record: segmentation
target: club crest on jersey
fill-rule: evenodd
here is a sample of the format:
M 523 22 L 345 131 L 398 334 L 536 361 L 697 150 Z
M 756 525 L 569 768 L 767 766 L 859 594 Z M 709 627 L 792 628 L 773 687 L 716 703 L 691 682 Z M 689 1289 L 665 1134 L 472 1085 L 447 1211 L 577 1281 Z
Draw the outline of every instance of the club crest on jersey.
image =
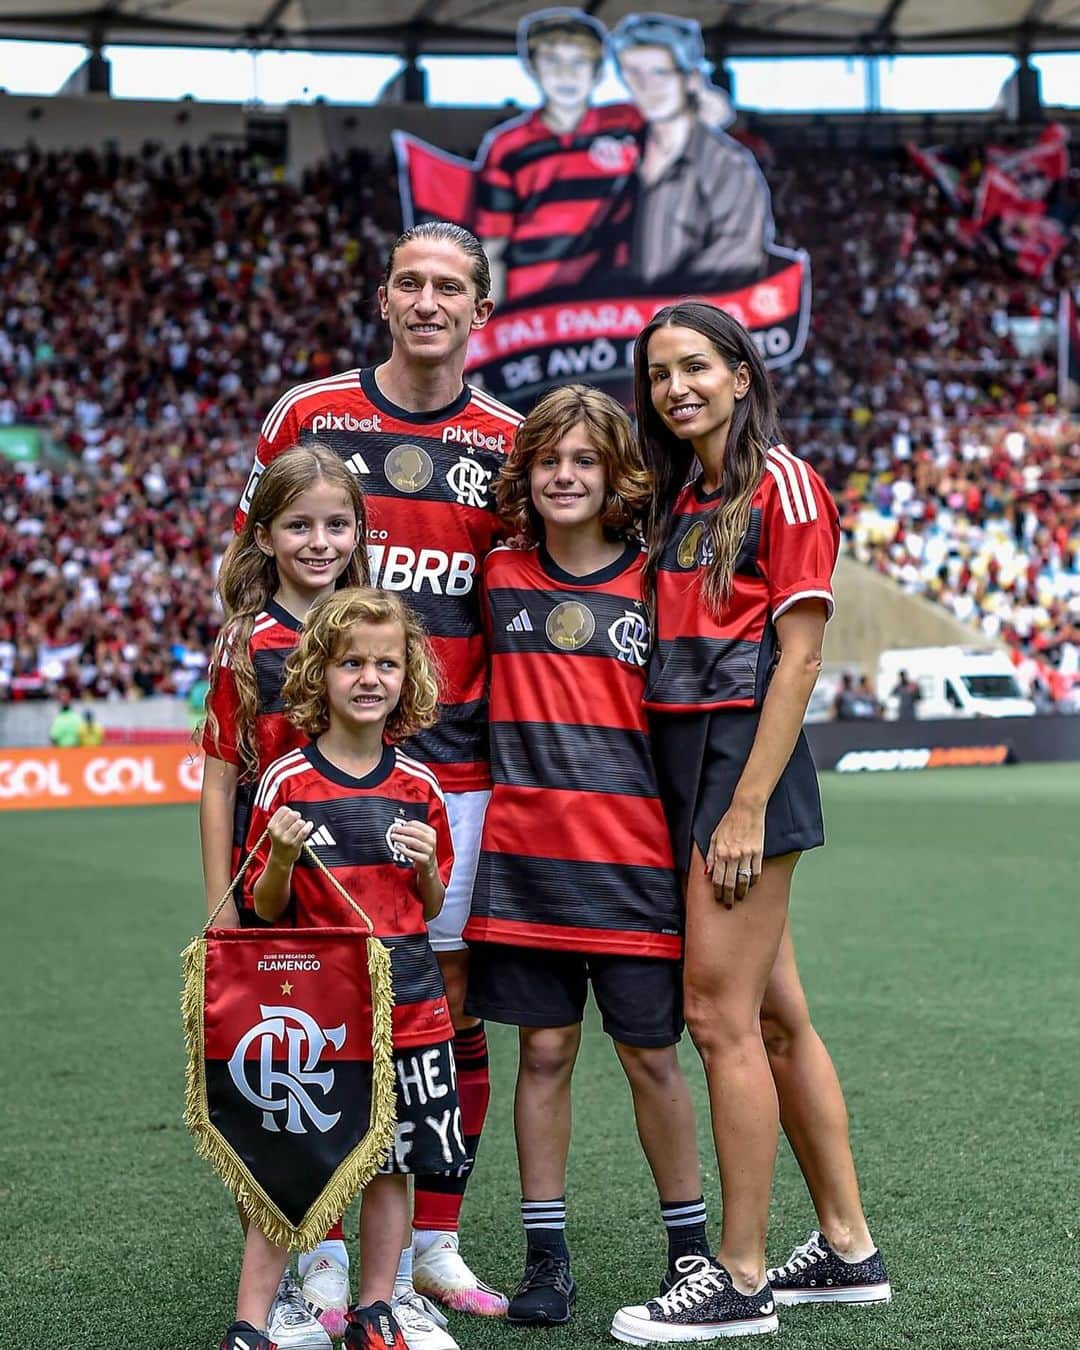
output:
M 411 494 L 419 493 L 430 483 L 434 470 L 432 459 L 422 447 L 411 443 L 402 443 L 389 452 L 384 461 L 384 470 L 387 480 L 400 491 Z
M 549 641 L 560 650 L 573 651 L 578 650 L 587 644 L 595 633 L 596 621 L 591 609 L 579 601 L 563 601 L 550 612 L 545 625 L 545 633 Z
M 334 1069 L 318 1070 L 320 1059 L 328 1044 L 340 1051 L 346 1038 L 346 1024 L 331 1028 L 322 1028 L 311 1015 L 299 1008 L 260 1005 L 261 1020 L 241 1036 L 228 1063 L 229 1072 L 237 1091 L 263 1114 L 262 1129 L 275 1134 L 281 1131 L 277 1116 L 284 1111 L 284 1130 L 291 1134 L 307 1134 L 306 1118 L 319 1133 L 328 1133 L 338 1122 L 342 1113 L 326 1113 L 316 1103 L 309 1089 L 315 1089 L 324 1097 L 334 1089 Z M 258 1042 L 258 1058 L 247 1060 L 248 1048 Z M 284 1068 L 274 1068 L 274 1058 L 283 1056 L 287 1060 Z M 249 1071 L 255 1071 L 256 1083 L 249 1081 Z
M 404 867 L 412 866 L 409 858 L 395 842 L 394 837 L 394 831 L 397 826 L 404 823 L 405 817 L 400 813 L 388 827 L 384 837 L 395 866 Z
M 708 540 L 703 540 L 706 528 L 705 522 L 699 519 L 690 526 L 680 540 L 677 550 L 677 562 L 681 567 L 691 568 L 699 564 L 708 566 L 713 558 L 713 550 Z
M 621 617 L 612 622 L 607 631 L 608 636 L 616 650 L 619 659 L 631 664 L 643 667 L 647 664 L 649 643 L 649 628 L 647 618 L 643 613 L 632 610 L 626 610 Z
M 488 506 L 487 484 L 493 476 L 493 471 L 484 469 L 476 460 L 462 457 L 447 470 L 446 477 L 447 483 L 459 504 L 482 509 Z

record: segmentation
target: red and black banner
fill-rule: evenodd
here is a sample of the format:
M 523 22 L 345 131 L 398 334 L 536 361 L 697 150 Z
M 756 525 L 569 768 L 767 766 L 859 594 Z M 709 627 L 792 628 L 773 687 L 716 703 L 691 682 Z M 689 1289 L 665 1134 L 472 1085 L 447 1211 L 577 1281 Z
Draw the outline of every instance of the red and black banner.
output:
M 394 1136 L 393 1077 L 390 1038 L 389 956 L 384 947 L 357 928 L 325 929 L 212 929 L 185 950 L 184 1018 L 188 1052 L 187 1120 L 199 1152 L 209 1159 L 251 1221 L 276 1243 L 300 1248 L 313 1246 L 385 1160 Z
M 660 308 L 689 297 L 684 294 L 644 295 L 628 289 L 627 293 L 609 298 L 568 298 L 533 304 L 502 305 L 484 329 L 472 334 L 465 371 L 482 378 L 484 386 L 505 402 L 531 404 L 547 387 L 576 380 L 604 387 L 621 402 L 632 403 L 633 346 L 636 336 Z M 770 259 L 771 272 L 762 280 L 740 289 L 694 295 L 729 312 L 750 330 L 770 367 L 785 364 L 803 352 L 810 315 L 810 269 L 807 254 L 792 251 Z
M 503 401 L 526 410 L 546 388 L 576 379 L 603 386 L 617 398 L 632 402 L 632 341 L 660 307 L 687 298 L 703 299 L 732 313 L 750 329 L 768 366 L 782 366 L 802 355 L 810 321 L 810 262 L 806 252 L 775 246 L 771 196 L 753 147 L 726 132 L 734 116 L 727 93 L 711 83 L 700 25 L 694 20 L 655 12 L 625 15 L 610 31 L 590 12 L 561 8 L 527 14 L 519 24 L 518 47 L 524 69 L 538 85 L 538 106 L 491 128 L 473 160 L 462 159 L 400 130 L 393 134 L 404 226 L 440 219 L 463 225 L 479 236 L 493 262 L 495 316 L 472 340 L 466 369 L 472 379 Z M 595 88 L 608 59 L 622 79 L 629 96 L 622 102 L 594 102 Z M 567 46 L 589 56 L 571 81 L 559 73 Z

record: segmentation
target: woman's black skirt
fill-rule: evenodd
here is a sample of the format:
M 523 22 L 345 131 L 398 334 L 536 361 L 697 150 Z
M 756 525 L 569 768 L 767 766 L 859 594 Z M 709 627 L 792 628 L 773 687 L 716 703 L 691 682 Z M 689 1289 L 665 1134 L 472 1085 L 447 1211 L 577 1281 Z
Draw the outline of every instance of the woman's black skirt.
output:
M 650 713 L 650 725 L 660 793 L 668 820 L 677 866 L 688 871 L 694 841 L 703 856 L 707 855 L 711 835 L 728 808 L 752 747 L 761 711 L 757 708 L 707 711 L 691 714 Z M 801 731 L 794 750 L 766 808 L 764 854 L 766 858 L 814 848 L 824 844 L 824 831 L 817 772 L 805 736 Z

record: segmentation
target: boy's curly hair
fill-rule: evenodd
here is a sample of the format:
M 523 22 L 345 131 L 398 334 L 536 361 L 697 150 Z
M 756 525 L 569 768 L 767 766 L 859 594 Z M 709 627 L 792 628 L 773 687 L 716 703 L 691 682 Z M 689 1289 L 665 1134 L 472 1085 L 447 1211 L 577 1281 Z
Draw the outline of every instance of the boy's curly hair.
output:
M 386 721 L 385 734 L 389 740 L 401 740 L 431 726 L 437 721 L 440 690 L 436 662 L 418 617 L 395 593 L 366 587 L 352 587 L 335 593 L 313 607 L 304 625 L 298 645 L 286 663 L 282 696 L 292 722 L 312 737 L 322 734 L 329 727 L 329 707 L 326 690 L 326 668 L 342 649 L 352 629 L 360 625 L 394 623 L 401 625 L 405 640 L 405 673 L 399 702 Z
M 639 523 L 652 497 L 652 477 L 645 467 L 630 418 L 624 409 L 609 395 L 588 386 L 573 384 L 552 390 L 539 400 L 515 434 L 514 444 L 495 487 L 499 513 L 511 532 L 534 544 L 544 538 L 544 523 L 532 502 L 530 479 L 533 464 L 541 454 L 551 451 L 577 424 L 585 424 L 592 446 L 602 462 L 607 482 L 606 503 L 600 521 L 608 538 L 630 538 L 639 534 Z

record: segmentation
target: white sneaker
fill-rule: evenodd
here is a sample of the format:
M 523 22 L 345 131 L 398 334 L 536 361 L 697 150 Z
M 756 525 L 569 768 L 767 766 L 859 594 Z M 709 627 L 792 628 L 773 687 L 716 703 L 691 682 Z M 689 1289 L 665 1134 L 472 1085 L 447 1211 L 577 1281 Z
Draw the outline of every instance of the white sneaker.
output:
M 458 1253 L 458 1233 L 444 1232 L 421 1255 L 413 1254 L 413 1283 L 419 1292 L 455 1311 L 481 1316 L 504 1317 L 508 1306 L 508 1297 L 480 1281 Z
M 391 1309 L 410 1350 L 459 1350 L 458 1344 L 447 1330 L 447 1321 L 429 1301 L 413 1289 L 404 1290 L 395 1289 Z
M 290 1269 L 286 1269 L 271 1307 L 267 1324 L 267 1338 L 280 1350 L 332 1350 L 332 1339 L 307 1306 Z
M 321 1256 L 309 1269 L 302 1285 L 302 1295 L 304 1302 L 332 1338 L 342 1338 L 346 1329 L 346 1318 L 349 1305 L 349 1271 L 330 1256 Z

